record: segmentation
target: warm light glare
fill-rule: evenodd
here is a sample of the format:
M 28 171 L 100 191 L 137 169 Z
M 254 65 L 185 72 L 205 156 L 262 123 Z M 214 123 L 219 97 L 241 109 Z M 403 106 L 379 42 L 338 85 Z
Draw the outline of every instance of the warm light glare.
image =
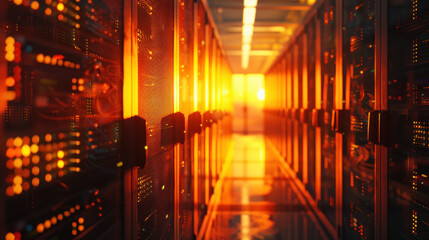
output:
M 256 7 L 258 0 L 244 0 L 244 6 L 247 7 Z
M 245 7 L 243 11 L 243 24 L 248 24 L 253 25 L 255 21 L 256 12 L 256 8 L 254 7 L 249 8 Z
M 242 47 L 243 54 L 246 53 L 248 54 L 250 51 L 250 45 L 248 44 L 243 44 Z
M 248 68 L 251 45 L 251 44 L 254 28 L 255 19 L 256 15 L 256 10 L 257 0 L 244 0 L 243 18 L 242 39 L 242 64 L 241 64 L 243 69 L 247 69 Z
M 251 34 L 250 36 L 244 36 L 243 34 L 242 43 L 242 44 L 246 44 L 250 45 L 252 38 Z
M 243 25 L 243 36 L 251 36 L 253 35 L 253 31 L 254 29 L 253 25 Z
M 266 100 L 265 99 L 265 90 L 264 89 L 260 89 L 257 94 L 258 99 L 262 101 Z

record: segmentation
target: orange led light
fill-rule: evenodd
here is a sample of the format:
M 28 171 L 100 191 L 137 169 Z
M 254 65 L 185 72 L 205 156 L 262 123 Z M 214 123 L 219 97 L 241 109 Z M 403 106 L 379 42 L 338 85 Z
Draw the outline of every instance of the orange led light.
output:
M 40 140 L 39 136 L 37 135 L 35 135 L 32 137 L 32 141 L 34 144 L 38 144 Z
M 59 221 L 62 221 L 64 218 L 63 214 L 60 213 L 60 215 L 59 213 L 57 217 Z
M 30 148 L 31 152 L 34 154 L 38 152 L 39 150 L 39 149 L 38 145 L 34 144 L 32 144 Z
M 51 182 L 52 180 L 52 175 L 50 174 L 46 174 L 45 177 L 45 181 L 47 182 Z
M 14 191 L 12 186 L 10 186 L 6 188 L 6 195 L 10 197 L 12 197 L 14 195 Z
M 6 94 L 6 100 L 8 101 L 12 101 L 16 99 L 16 92 L 14 91 L 7 91 Z
M 32 156 L 31 160 L 33 164 L 38 164 L 40 161 L 40 157 L 37 155 L 33 155 L 35 156 Z
M 32 174 L 35 175 L 39 175 L 40 171 L 40 168 L 36 166 L 35 165 L 32 169 Z
M 61 159 L 64 158 L 65 155 L 64 151 L 60 150 L 57 152 L 57 157 Z
M 29 145 L 30 143 L 30 138 L 28 136 L 24 136 L 26 137 L 23 137 L 22 142 L 23 140 L 23 144 Z
M 16 239 L 14 234 L 10 232 L 6 234 L 5 239 L 6 240 L 15 240 Z
M 15 54 L 12 52 L 7 52 L 5 56 L 5 59 L 10 62 L 12 62 L 15 58 Z
M 15 44 L 15 39 L 12 37 L 10 36 L 6 38 L 5 42 L 7 45 L 11 45 Z
M 30 187 L 30 184 L 28 182 L 24 182 L 22 186 L 23 186 L 23 190 L 26 191 L 28 191 Z
M 26 157 L 25 157 L 22 159 L 23 165 L 24 166 L 26 167 L 30 165 L 30 158 Z
M 22 193 L 22 189 L 23 190 L 21 185 L 14 185 L 13 189 L 14 193 L 18 195 Z
M 16 137 L 14 140 L 14 144 L 16 147 L 20 147 L 21 146 L 23 142 L 21 138 L 20 137 Z
M 58 11 L 63 11 L 64 9 L 64 4 L 62 3 L 58 3 L 57 8 Z
M 7 44 L 5 49 L 7 53 L 8 52 L 14 52 L 15 50 L 15 46 L 12 44 Z
M 46 64 L 50 64 L 51 60 L 51 57 L 48 55 L 47 54 L 44 58 L 44 63 Z
M 19 158 L 20 157 L 22 156 L 21 149 L 22 148 L 16 147 L 15 150 L 15 156 Z
M 11 170 L 14 168 L 13 160 L 9 159 L 11 160 L 7 160 L 6 163 L 6 167 Z
M 38 63 L 42 63 L 44 59 L 44 55 L 41 53 L 40 53 L 36 56 L 36 60 Z
M 44 227 L 47 229 L 49 229 L 51 226 L 51 221 L 50 220 L 46 220 L 44 223 Z
M 23 2 L 23 0 L 13 0 L 13 2 L 17 5 L 21 5 Z
M 58 168 L 62 169 L 63 167 L 64 169 L 65 164 L 63 160 L 59 160 L 57 163 Z
M 40 9 L 39 8 L 39 2 L 35 1 L 34 0 L 31 4 L 31 8 L 34 10 Z
M 42 233 L 44 230 L 44 225 L 41 223 L 39 223 L 36 228 L 36 230 L 38 233 Z
M 45 137 L 45 141 L 47 142 L 51 142 L 52 140 L 52 135 L 50 134 L 46 134 Z
M 45 15 L 49 16 L 53 13 L 52 12 L 51 8 L 46 8 L 45 11 Z
M 13 183 L 17 185 L 21 185 L 23 181 L 21 176 L 15 176 L 13 180 Z
M 58 136 L 59 139 L 63 139 L 65 136 L 65 134 L 63 133 L 59 133 Z
M 78 218 L 78 222 L 79 224 L 83 224 L 84 223 L 84 219 L 85 218 L 82 217 Z
M 57 218 L 55 216 L 51 218 L 51 222 L 53 226 L 54 225 L 57 223 Z
M 12 138 L 8 138 L 6 142 L 6 146 L 9 147 L 13 147 L 14 145 L 14 139 Z
M 83 225 L 80 225 L 79 224 L 78 229 L 80 232 L 84 231 L 84 226 Z
M 33 178 L 32 181 L 32 185 L 35 187 L 39 186 L 40 182 L 41 181 L 37 178 Z
M 22 160 L 20 158 L 16 158 L 13 163 L 15 168 L 21 168 L 22 166 Z
M 22 175 L 24 178 L 28 178 L 30 175 L 30 170 L 28 169 L 23 169 Z
M 53 165 L 49 164 L 47 166 L 46 164 L 45 170 L 48 172 L 52 171 L 52 166 Z
M 8 148 L 6 151 L 6 156 L 7 158 L 11 158 L 15 157 L 15 152 L 14 148 Z
M 24 157 L 28 157 L 31 153 L 31 150 L 29 145 L 25 145 L 21 148 L 21 152 Z

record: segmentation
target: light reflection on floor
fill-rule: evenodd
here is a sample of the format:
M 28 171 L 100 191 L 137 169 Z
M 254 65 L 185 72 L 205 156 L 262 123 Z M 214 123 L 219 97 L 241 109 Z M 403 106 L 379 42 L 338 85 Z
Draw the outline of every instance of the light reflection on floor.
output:
M 230 166 L 224 179 L 220 198 L 214 219 L 210 226 L 208 239 L 241 239 L 245 240 L 262 239 L 325 239 L 318 225 L 314 223 L 307 207 L 301 203 L 295 193 L 290 186 L 291 180 L 284 175 L 279 167 L 278 160 L 271 157 L 270 150 L 266 149 L 263 135 L 234 135 L 234 151 Z

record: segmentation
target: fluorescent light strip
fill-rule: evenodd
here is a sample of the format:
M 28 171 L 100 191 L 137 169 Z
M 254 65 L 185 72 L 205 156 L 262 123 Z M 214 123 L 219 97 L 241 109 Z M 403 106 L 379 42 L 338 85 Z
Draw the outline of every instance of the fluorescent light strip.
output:
M 255 7 L 245 7 L 243 11 L 243 24 L 248 24 L 253 25 L 255 21 L 256 9 Z
M 257 0 L 244 0 L 243 18 L 242 37 L 242 67 L 243 69 L 247 69 L 249 64 L 249 59 L 253 34 L 256 12 Z
M 254 25 L 250 25 L 247 24 L 243 25 L 243 33 L 242 31 L 243 37 L 246 36 L 246 37 L 249 36 L 251 37 L 253 34 Z
M 244 7 L 256 7 L 258 1 L 256 0 L 244 0 Z

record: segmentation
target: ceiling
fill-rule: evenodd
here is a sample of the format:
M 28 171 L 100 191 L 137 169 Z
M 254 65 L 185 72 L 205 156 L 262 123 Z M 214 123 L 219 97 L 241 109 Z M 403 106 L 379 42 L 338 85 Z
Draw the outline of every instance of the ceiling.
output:
M 310 2 L 316 2 L 313 0 L 258 0 L 258 4 L 256 8 L 256 15 L 250 53 L 249 66 L 247 70 L 242 69 L 241 64 L 242 29 L 243 9 L 243 0 L 207 0 L 214 20 L 217 26 L 223 47 L 225 51 L 233 72 L 236 73 L 265 73 L 277 56 L 283 49 L 286 43 L 304 18 L 307 12 L 311 7 Z

